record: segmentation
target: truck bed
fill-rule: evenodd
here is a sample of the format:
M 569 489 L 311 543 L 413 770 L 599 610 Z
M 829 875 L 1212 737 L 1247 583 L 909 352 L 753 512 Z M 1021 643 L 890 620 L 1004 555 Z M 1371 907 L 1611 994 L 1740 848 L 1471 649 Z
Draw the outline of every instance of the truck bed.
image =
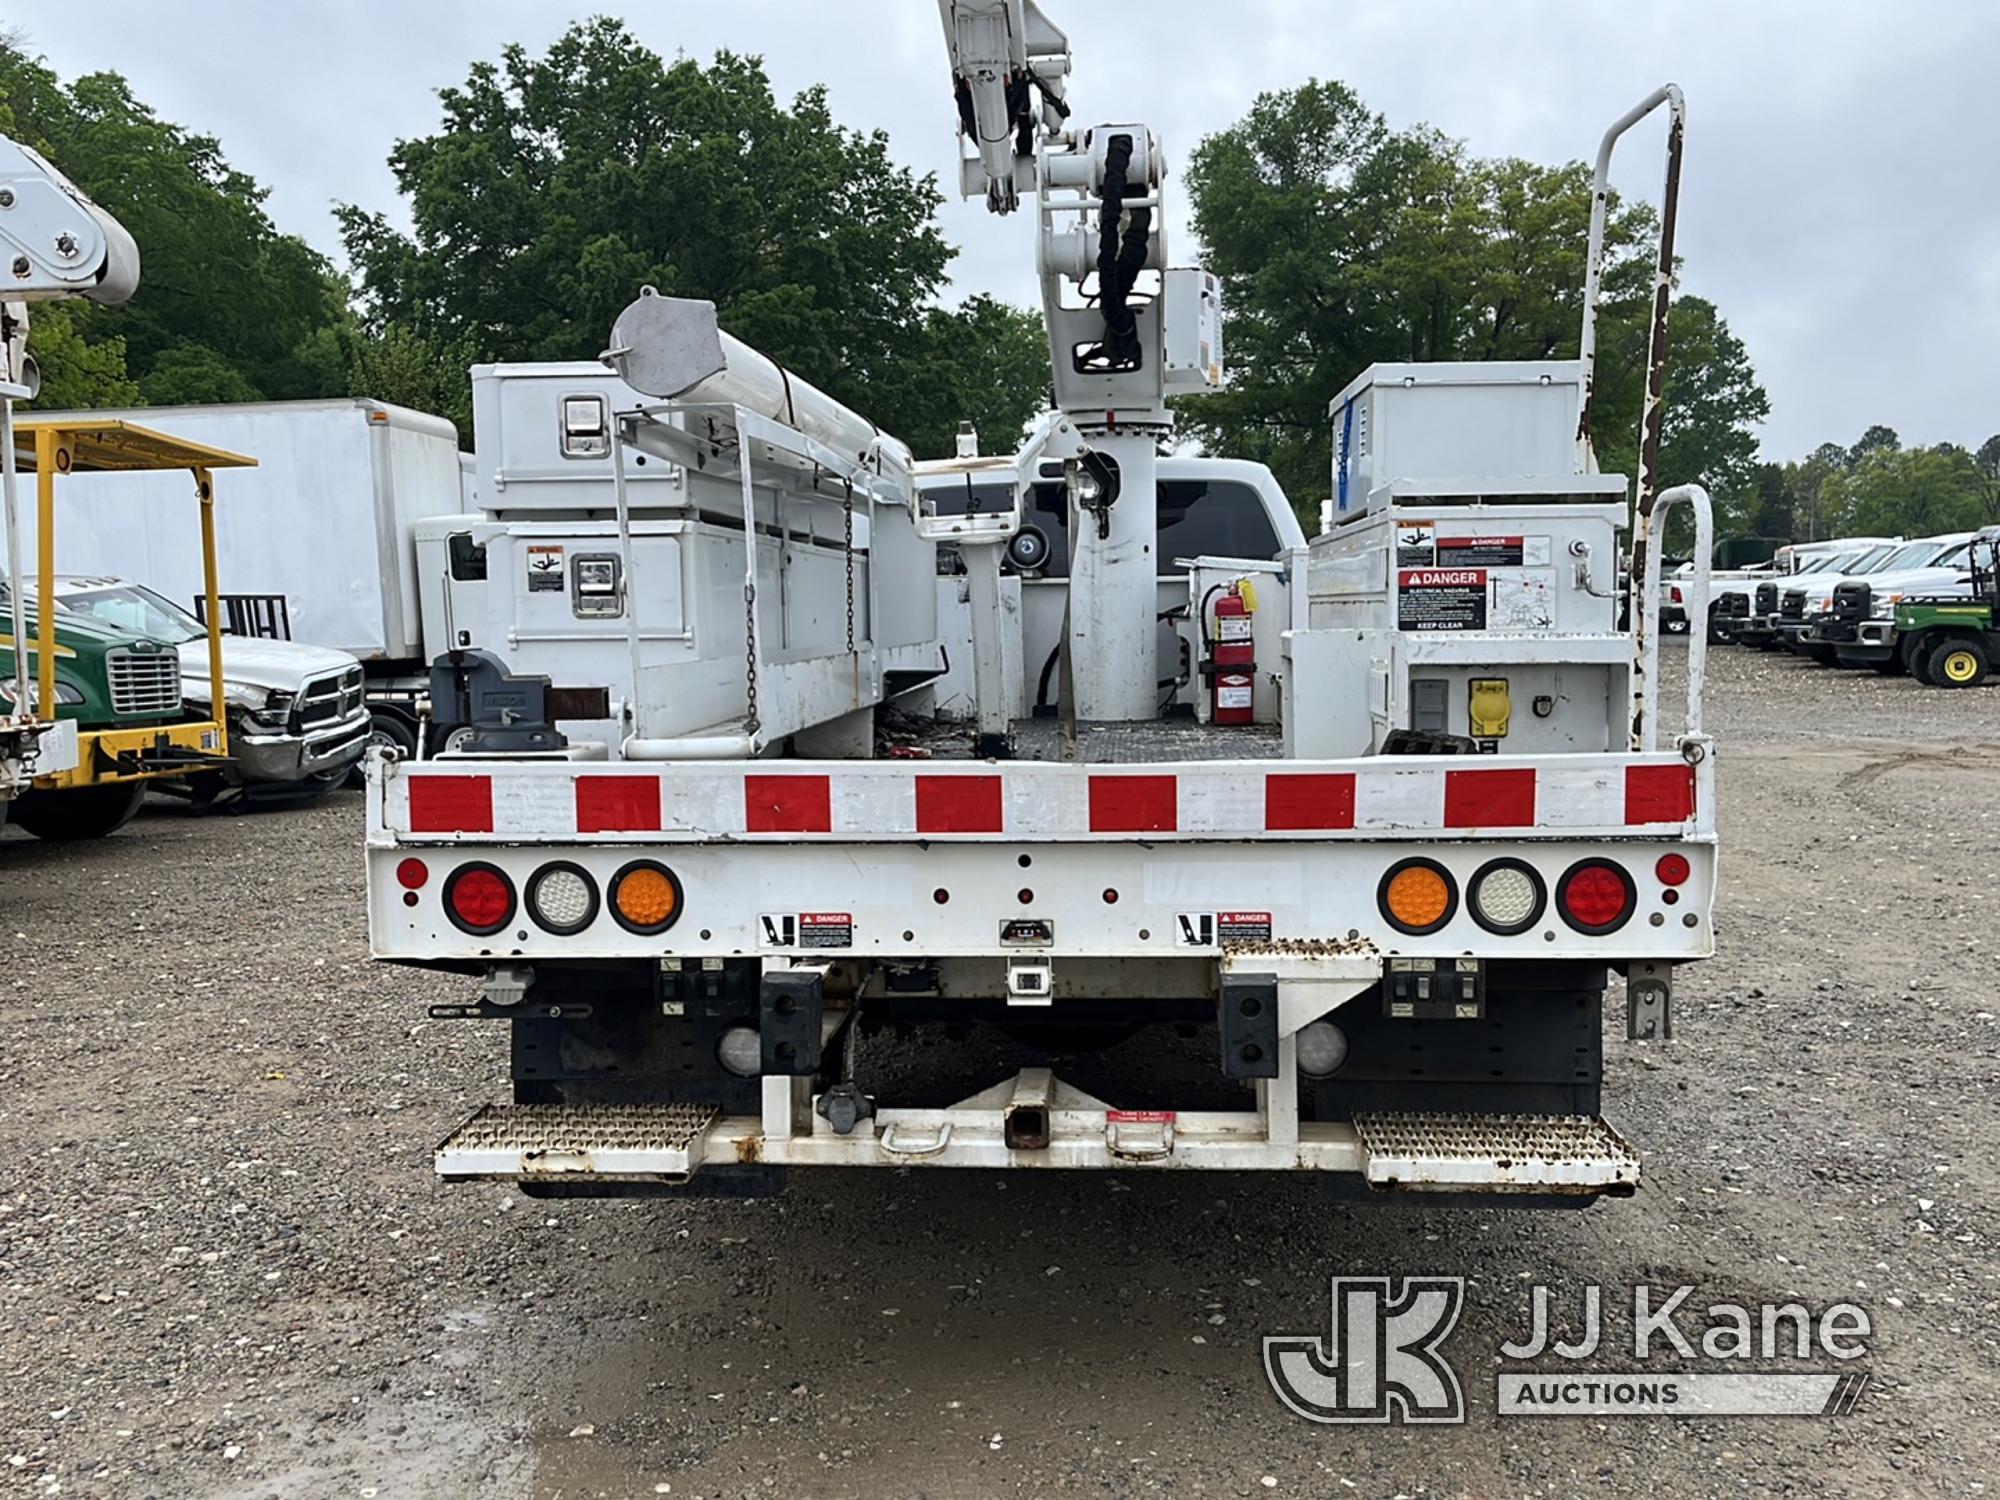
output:
M 1282 753 L 1282 732 L 1278 724 L 1220 725 L 1199 722 L 1190 715 L 1143 722 L 1079 722 L 1076 727 L 1076 761 L 1087 764 L 1196 762 L 1214 760 L 1277 759 Z M 877 741 L 878 756 L 957 760 L 974 759 L 974 728 L 970 723 L 941 723 L 886 713 L 880 716 Z M 1011 730 L 1016 761 L 1065 762 L 1061 721 L 1051 717 L 1015 720 Z

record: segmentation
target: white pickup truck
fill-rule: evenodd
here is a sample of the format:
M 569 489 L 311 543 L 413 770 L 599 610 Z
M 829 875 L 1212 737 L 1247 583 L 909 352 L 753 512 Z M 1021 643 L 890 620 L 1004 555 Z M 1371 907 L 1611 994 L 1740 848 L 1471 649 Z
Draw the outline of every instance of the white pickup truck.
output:
M 161 786 L 171 792 L 186 789 L 199 800 L 210 800 L 234 786 L 257 792 L 328 790 L 346 780 L 368 744 L 369 717 L 360 662 L 347 652 L 289 641 L 232 634 L 223 637 L 222 650 L 231 765 L 227 771 Z M 168 641 L 183 643 L 203 640 L 206 628 L 190 613 L 146 586 L 120 577 L 60 575 L 56 594 L 63 610 Z M 210 685 L 198 650 L 183 654 L 182 701 L 190 711 L 209 711 Z
M 1792 649 L 1824 665 L 1835 665 L 1839 643 L 1854 641 L 1854 627 L 1871 612 L 1869 597 L 1879 588 L 1885 596 L 1908 582 L 1925 589 L 1960 575 L 1974 533 L 1952 533 L 1909 541 L 1883 555 L 1872 555 L 1843 574 L 1826 570 L 1805 581 L 1803 587 L 1784 590 L 1777 629 Z M 1833 620 L 1834 602 L 1845 585 L 1859 585 L 1859 589 L 1849 588 L 1847 613 L 1837 625 Z

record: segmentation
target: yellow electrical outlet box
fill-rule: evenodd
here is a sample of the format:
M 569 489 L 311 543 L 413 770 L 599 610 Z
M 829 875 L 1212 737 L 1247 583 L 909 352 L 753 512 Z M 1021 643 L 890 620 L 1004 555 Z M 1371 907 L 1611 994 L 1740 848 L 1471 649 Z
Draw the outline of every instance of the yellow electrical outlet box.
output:
M 1471 736 L 1476 739 L 1504 738 L 1508 733 L 1511 708 L 1508 679 L 1472 679 L 1469 684 L 1469 713 Z

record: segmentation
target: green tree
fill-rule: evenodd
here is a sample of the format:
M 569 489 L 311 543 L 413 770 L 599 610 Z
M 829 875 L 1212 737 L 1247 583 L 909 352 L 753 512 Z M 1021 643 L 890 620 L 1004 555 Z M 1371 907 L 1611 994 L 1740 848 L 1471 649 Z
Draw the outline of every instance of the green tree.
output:
M 1756 464 L 1754 487 L 1755 508 L 1751 528 L 1754 535 L 1792 539 L 1795 535 L 1794 495 L 1788 482 L 1788 474 L 1784 465 L 1767 462 Z
M 1245 119 L 1199 144 L 1187 173 L 1195 229 L 1207 262 L 1224 282 L 1225 342 L 1232 373 L 1229 389 L 1180 403 L 1186 427 L 1214 451 L 1270 463 L 1309 522 L 1330 480 L 1332 396 L 1375 361 L 1542 359 L 1575 355 L 1591 197 L 1586 167 L 1477 158 L 1465 145 L 1424 127 L 1395 133 L 1344 83 L 1317 81 L 1257 98 Z M 1661 459 L 1662 484 L 1699 478 L 1713 487 L 1744 483 L 1756 453 L 1749 427 L 1769 411 L 1742 346 L 1707 302 L 1687 298 L 1671 314 L 1668 400 Z M 1604 468 L 1634 473 L 1655 218 L 1649 208 L 1614 202 L 1609 213 L 1593 436 Z
M 1802 523 L 1806 540 L 1819 540 L 1839 535 L 1833 526 L 1832 508 L 1841 486 L 1835 486 L 1831 492 L 1828 485 L 1837 476 L 1844 476 L 1850 466 L 1848 450 L 1838 443 L 1821 443 L 1804 461 L 1786 464 L 1787 484 L 1794 498 L 1794 506 L 1795 530 Z
M 1877 452 L 1898 452 L 1901 448 L 1900 438 L 1894 429 L 1882 424 L 1870 425 L 1861 437 L 1848 451 L 1848 463 L 1850 468 L 1857 467 L 1869 454 Z
M 124 308 L 97 309 L 72 324 L 79 340 L 60 351 L 59 360 L 81 360 L 104 343 L 122 339 L 124 367 L 150 402 L 320 396 L 340 390 L 340 369 L 311 356 L 323 346 L 315 335 L 338 319 L 345 291 L 324 260 L 298 237 L 278 234 L 263 210 L 264 189 L 228 165 L 217 141 L 162 120 L 114 73 L 87 74 L 67 86 L 14 38 L 0 36 L 0 103 L 7 110 L 9 132 L 37 148 L 126 226 L 142 250 L 141 289 Z M 53 382 L 88 391 L 91 378 L 80 368 L 75 384 L 61 368 L 49 371 Z
M 1769 398 L 1756 379 L 1745 348 L 1709 300 L 1689 296 L 1670 305 L 1658 480 L 1659 489 L 1690 482 L 1703 484 L 1719 504 L 1718 530 L 1789 536 L 1789 529 L 1771 533 L 1757 523 L 1757 439 L 1752 428 L 1769 416 Z M 1600 424 L 1597 448 L 1606 471 L 1638 474 L 1637 405 L 1638 389 L 1626 389 L 1646 367 L 1645 331 L 1625 322 L 1599 359 L 1606 383 L 1617 399 L 1613 409 L 1632 418 L 1607 431 Z M 1670 544 L 1681 548 L 1691 542 L 1691 522 L 1682 510 L 1671 523 Z
M 42 372 L 42 386 L 34 405 L 49 410 L 135 406 L 143 403 L 140 386 L 127 374 L 124 339 L 114 336 L 91 340 L 84 333 L 94 309 L 87 305 L 52 302 L 35 304 L 30 310 L 28 348 Z
M 445 417 L 456 425 L 461 447 L 470 450 L 474 437 L 468 369 L 481 358 L 472 336 L 449 338 L 422 335 L 403 325 L 391 325 L 372 337 L 355 327 L 345 328 L 338 334 L 349 394 L 376 399 Z
M 1971 454 L 1954 447 L 1913 449 L 1876 445 L 1867 450 L 1855 465 L 1851 479 L 1856 528 L 1864 534 L 1924 536 L 1974 528 L 1981 518 L 1978 468 Z
M 1978 478 L 1977 495 L 1982 519 L 1985 524 L 2000 524 L 2000 434 L 1995 434 L 1981 444 L 1974 457 Z
M 706 66 L 685 57 L 666 64 L 612 19 L 577 24 L 538 57 L 515 45 L 439 94 L 444 118 L 436 134 L 398 143 L 390 164 L 411 208 L 412 235 L 351 205 L 338 210 L 348 253 L 360 276 L 367 331 L 401 328 L 434 347 L 474 347 L 484 359 L 580 359 L 598 354 L 618 313 L 646 283 L 666 294 L 715 300 L 725 328 L 928 452 L 947 452 L 958 417 L 971 416 L 996 431 L 1018 427 L 1047 389 L 1046 351 L 1026 320 L 982 303 L 943 313 L 932 305 L 953 252 L 936 226 L 937 184 L 893 163 L 885 134 L 852 132 L 833 122 L 822 87 L 780 105 L 758 60 L 721 52 Z M 955 382 L 966 407 L 943 410 Z M 978 359 L 988 364 L 984 387 L 970 373 Z M 1041 351 L 1031 373 L 1026 349 Z

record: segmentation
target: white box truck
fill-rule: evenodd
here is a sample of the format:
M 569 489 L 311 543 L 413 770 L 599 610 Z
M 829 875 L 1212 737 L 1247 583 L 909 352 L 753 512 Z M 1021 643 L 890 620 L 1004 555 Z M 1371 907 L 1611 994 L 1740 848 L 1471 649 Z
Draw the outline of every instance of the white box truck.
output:
M 418 521 L 459 514 L 470 506 L 469 456 L 460 454 L 456 427 L 444 419 L 367 398 L 174 407 L 92 414 L 107 418 L 130 417 L 211 446 L 257 455 L 260 464 L 237 478 L 216 542 L 225 629 L 233 636 L 288 640 L 346 652 L 362 662 L 374 741 L 410 755 L 417 750 L 429 661 L 415 535 Z M 134 486 L 158 485 L 178 503 L 187 485 L 184 474 L 73 476 L 65 507 L 60 565 L 64 573 L 134 580 L 199 613 L 202 575 L 199 539 L 176 521 L 182 508 L 134 504 Z

